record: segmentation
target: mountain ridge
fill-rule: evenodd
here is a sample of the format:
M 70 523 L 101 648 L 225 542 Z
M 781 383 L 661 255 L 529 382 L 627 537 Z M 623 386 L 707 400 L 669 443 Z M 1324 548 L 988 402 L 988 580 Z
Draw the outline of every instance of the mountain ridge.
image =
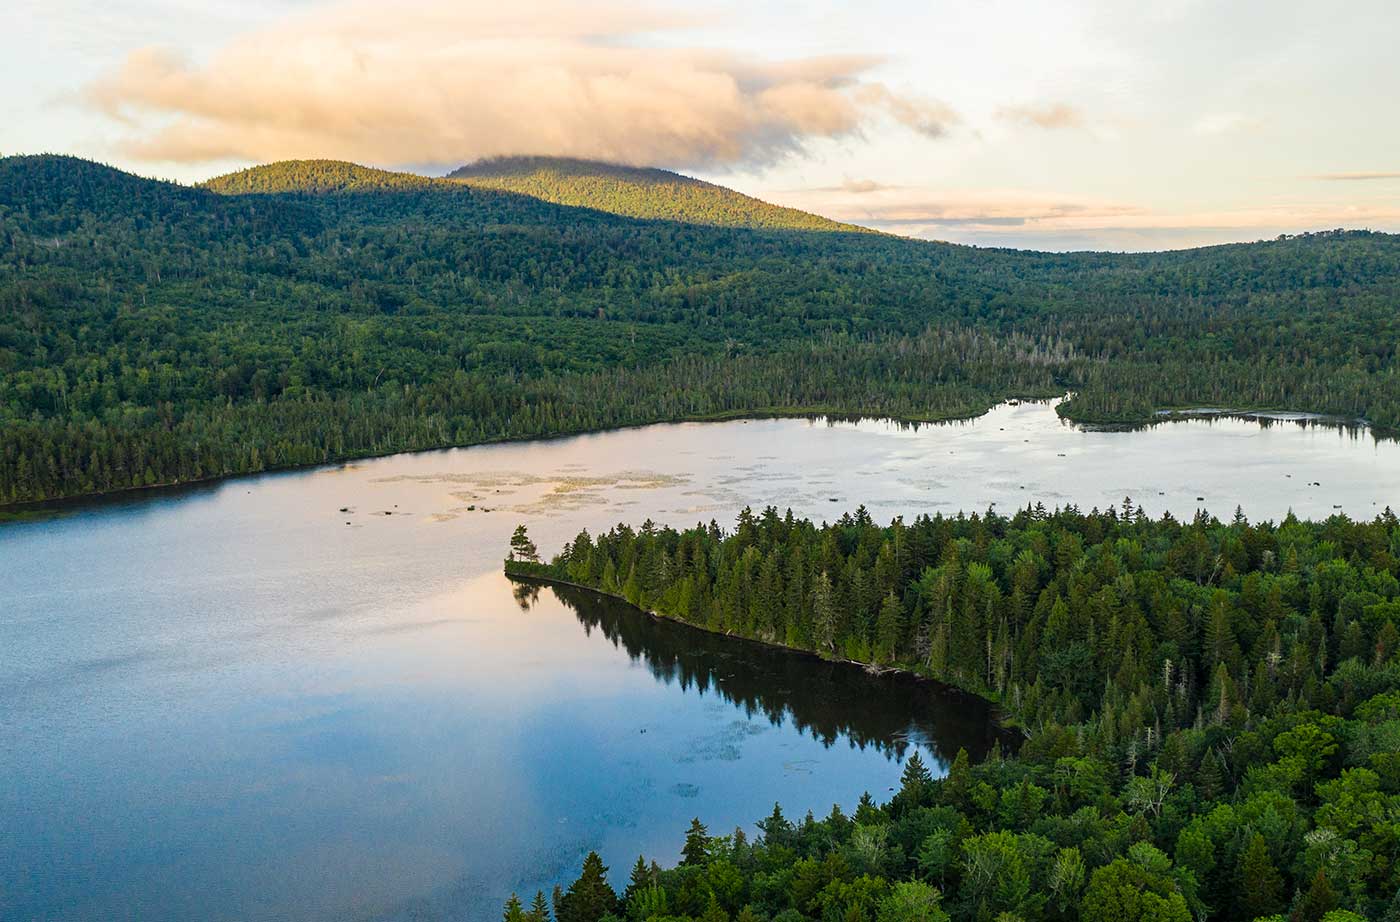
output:
M 667 170 L 571 158 L 533 156 L 488 158 L 461 167 L 442 177 L 374 168 L 351 162 L 327 159 L 287 160 L 258 165 L 211 178 L 197 186 L 222 195 L 267 194 L 331 194 L 377 192 L 479 191 L 521 195 L 554 205 L 588 209 L 627 218 L 749 229 L 873 233 L 868 229 L 842 223 L 814 214 L 769 203 L 732 189 Z
M 593 208 L 626 217 L 731 227 L 849 232 L 853 234 L 870 234 L 874 231 L 793 208 L 784 207 L 711 182 L 653 166 L 635 166 L 567 157 L 495 157 L 482 159 L 449 172 L 446 179 L 472 186 L 515 192 L 569 206 Z
M 487 157 L 448 173 L 446 179 L 477 187 L 520 193 L 562 205 L 593 208 L 629 217 L 713 225 L 774 229 L 874 233 L 868 229 L 838 222 L 820 215 L 770 203 L 730 188 L 657 167 L 643 167 L 574 158 L 541 156 Z

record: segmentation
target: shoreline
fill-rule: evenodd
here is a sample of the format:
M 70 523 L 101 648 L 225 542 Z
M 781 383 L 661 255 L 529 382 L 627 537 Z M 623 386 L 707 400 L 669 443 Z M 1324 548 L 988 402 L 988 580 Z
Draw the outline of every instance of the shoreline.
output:
M 910 426 L 939 425 L 978 420 L 1000 405 L 1023 403 L 1050 403 L 1061 421 L 1090 431 L 1134 431 L 1172 422 L 1234 418 L 1262 424 L 1277 422 L 1309 423 L 1344 429 L 1366 429 L 1379 439 L 1400 439 L 1400 431 L 1378 427 L 1363 419 L 1284 409 L 1173 408 L 1154 410 L 1151 417 L 1135 420 L 1078 418 L 1060 412 L 1058 408 L 1070 394 L 1058 394 L 1009 396 L 977 412 L 943 415 L 907 416 L 823 408 L 763 408 L 667 418 L 615 426 L 581 429 L 545 435 L 493 438 L 475 442 L 397 449 L 385 452 L 352 452 L 319 462 L 264 467 L 260 470 L 220 474 L 194 479 L 71 494 L 42 499 L 0 502 L 0 526 L 64 514 L 66 508 L 155 494 L 210 488 L 222 483 L 274 474 L 311 471 L 406 454 L 415 454 L 511 444 L 533 444 L 658 426 L 777 419 L 805 419 L 811 421 L 845 422 L 878 421 Z
M 928 683 L 947 693 L 974 699 L 989 707 L 993 733 L 1008 741 L 1025 739 L 1025 729 L 1005 711 L 1000 701 L 899 665 L 881 665 L 837 656 L 827 657 L 816 651 L 740 634 L 724 632 L 689 622 L 656 610 L 635 605 L 622 596 L 591 586 L 551 575 L 519 571 L 520 562 L 506 560 L 503 573 L 511 581 L 548 587 L 561 586 L 590 593 L 600 598 L 619 602 L 650 618 L 715 635 L 792 653 L 829 663 L 858 668 L 872 677 L 893 676 L 921 683 Z
M 788 419 L 826 420 L 836 422 L 885 421 L 903 425 L 937 425 L 976 420 L 1003 403 L 1014 401 L 1052 401 L 1063 395 L 1010 397 L 974 413 L 919 416 L 896 416 L 888 414 L 818 408 L 765 408 L 666 418 L 622 425 L 580 429 L 545 435 L 494 438 L 473 442 L 398 449 L 385 452 L 352 452 L 323 461 L 301 464 L 271 466 L 253 471 L 219 474 L 190 480 L 161 482 L 110 490 L 91 491 L 41 499 L 0 503 L 0 526 L 11 520 L 28 520 L 49 512 L 62 513 L 62 507 L 142 495 L 146 493 L 175 492 L 211 486 L 244 478 L 336 467 L 350 463 L 387 458 L 405 454 L 417 454 L 511 444 L 533 444 L 666 425 L 731 422 L 745 420 Z

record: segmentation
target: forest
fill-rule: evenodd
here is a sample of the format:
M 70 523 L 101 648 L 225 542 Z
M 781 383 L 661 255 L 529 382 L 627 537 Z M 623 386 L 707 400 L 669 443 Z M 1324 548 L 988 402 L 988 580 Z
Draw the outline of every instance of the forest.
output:
M 698 817 L 685 833 L 681 864 L 668 869 L 644 859 L 614 875 L 591 853 L 571 886 L 505 905 L 506 922 L 689 922 L 946 922 L 1178 922 L 1228 920 L 1283 922 L 1398 922 L 1400 910 L 1400 521 L 1388 508 L 1373 520 L 1250 522 L 1240 509 L 1226 522 L 1201 511 L 1190 521 L 1151 516 L 1125 498 L 1120 508 L 925 516 L 878 526 L 863 508 L 822 526 L 772 508 L 743 512 L 729 531 L 712 522 L 681 531 L 648 523 L 578 536 L 546 563 L 522 526 L 513 537 L 505 571 L 514 577 L 588 586 L 658 615 L 717 631 L 936 679 L 994 700 L 1022 741 L 975 764 L 963 750 L 937 780 L 915 753 L 906 760 L 900 790 L 883 805 L 866 793 L 852 815 L 787 817 L 779 805 L 749 833 L 711 834 Z
M 562 161 L 486 164 L 457 179 L 436 179 L 330 161 L 295 161 L 255 168 L 192 187 L 142 178 L 71 156 L 19 156 L 0 159 L 0 505 L 196 480 L 401 451 L 578 432 L 642 423 L 762 413 L 880 415 L 916 421 L 974 415 L 1006 397 L 1072 395 L 1059 410 L 1079 422 L 1141 423 L 1160 409 L 1200 406 L 1317 411 L 1400 427 L 1400 237 L 1366 232 L 1326 232 L 1257 243 L 1158 254 L 1048 253 L 989 250 L 860 232 L 661 171 L 588 168 Z

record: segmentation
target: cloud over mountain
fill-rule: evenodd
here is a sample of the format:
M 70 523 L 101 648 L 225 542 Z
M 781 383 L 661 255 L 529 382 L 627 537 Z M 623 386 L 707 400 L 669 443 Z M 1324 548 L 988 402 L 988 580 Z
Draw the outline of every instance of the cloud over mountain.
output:
M 691 18 L 625 1 L 584 7 L 555 0 L 529 0 L 509 5 L 421 0 L 391 7 L 349 0 L 290 17 L 265 30 L 236 37 L 206 61 L 193 62 L 163 48 L 142 48 L 87 88 L 87 100 L 125 125 L 122 153 L 145 160 L 193 163 L 216 160 L 333 157 L 381 163 L 452 165 L 484 156 L 540 153 L 682 167 L 715 167 L 769 164 L 801 149 L 808 141 L 854 135 L 876 120 L 891 120 L 930 138 L 942 135 L 957 116 L 941 103 L 896 92 L 869 76 L 881 59 L 862 54 L 773 61 L 704 47 L 675 47 Z

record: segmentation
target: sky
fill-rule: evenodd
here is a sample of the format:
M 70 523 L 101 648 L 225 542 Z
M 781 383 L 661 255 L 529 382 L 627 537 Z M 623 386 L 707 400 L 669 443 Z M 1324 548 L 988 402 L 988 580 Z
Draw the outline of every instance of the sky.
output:
M 161 0 L 8 0 L 7 26 L 0 33 L 0 154 L 62 152 L 100 160 L 145 175 L 190 182 L 262 161 L 322 156 L 437 175 L 480 157 L 507 154 L 568 155 L 671 168 L 779 203 L 900 234 L 980 245 L 1049 249 L 1156 250 L 1253 239 L 1339 227 L 1400 231 L 1400 9 L 1394 0 L 1232 2 L 958 2 L 899 0 L 691 3 L 662 0 L 398 0 L 219 0 L 196 4 Z

